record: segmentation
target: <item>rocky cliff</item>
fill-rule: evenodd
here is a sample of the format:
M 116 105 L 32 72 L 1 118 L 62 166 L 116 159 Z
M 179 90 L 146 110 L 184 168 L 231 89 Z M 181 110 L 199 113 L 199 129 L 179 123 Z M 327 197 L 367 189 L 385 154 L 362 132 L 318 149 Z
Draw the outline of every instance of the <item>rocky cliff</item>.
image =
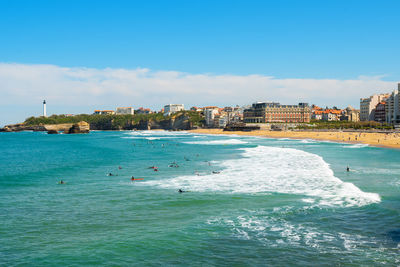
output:
M 81 122 L 74 124 L 73 124 L 71 128 L 66 132 L 64 133 L 70 134 L 85 133 L 89 133 L 90 129 L 90 125 L 86 122 L 82 121 Z

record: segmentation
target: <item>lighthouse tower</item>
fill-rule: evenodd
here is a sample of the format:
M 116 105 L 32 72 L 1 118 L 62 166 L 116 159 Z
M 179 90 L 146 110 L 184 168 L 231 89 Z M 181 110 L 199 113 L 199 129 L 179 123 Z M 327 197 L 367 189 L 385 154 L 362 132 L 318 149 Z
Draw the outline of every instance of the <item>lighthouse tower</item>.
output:
M 43 100 L 43 117 L 47 117 L 46 110 L 46 100 Z

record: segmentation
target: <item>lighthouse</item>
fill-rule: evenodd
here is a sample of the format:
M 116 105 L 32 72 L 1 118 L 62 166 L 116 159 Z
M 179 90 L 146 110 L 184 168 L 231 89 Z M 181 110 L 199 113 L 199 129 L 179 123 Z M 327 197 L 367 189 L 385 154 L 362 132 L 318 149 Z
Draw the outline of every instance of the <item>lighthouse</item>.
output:
M 46 110 L 46 100 L 43 100 L 43 117 L 47 117 Z

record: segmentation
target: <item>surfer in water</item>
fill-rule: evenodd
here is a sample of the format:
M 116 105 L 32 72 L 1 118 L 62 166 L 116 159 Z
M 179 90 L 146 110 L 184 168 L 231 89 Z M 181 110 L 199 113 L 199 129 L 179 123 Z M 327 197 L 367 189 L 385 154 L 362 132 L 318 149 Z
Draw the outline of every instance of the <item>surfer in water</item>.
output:
M 188 192 L 181 189 L 179 189 L 178 192 L 181 193 Z
M 61 179 L 60 184 L 64 184 L 66 183 L 62 180 Z
M 347 166 L 346 171 L 349 172 L 350 170 L 349 166 Z

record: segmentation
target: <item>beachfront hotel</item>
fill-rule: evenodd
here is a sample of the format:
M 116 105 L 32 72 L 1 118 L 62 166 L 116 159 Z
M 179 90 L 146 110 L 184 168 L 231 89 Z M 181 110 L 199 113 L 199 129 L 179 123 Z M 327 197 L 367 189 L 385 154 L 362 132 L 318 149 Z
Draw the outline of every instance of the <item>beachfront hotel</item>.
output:
M 253 104 L 251 108 L 244 110 L 244 123 L 261 123 L 280 122 L 291 123 L 310 122 L 311 113 L 311 109 L 307 103 L 300 103 L 297 105 L 281 105 L 280 103 L 268 102 L 259 102 Z

